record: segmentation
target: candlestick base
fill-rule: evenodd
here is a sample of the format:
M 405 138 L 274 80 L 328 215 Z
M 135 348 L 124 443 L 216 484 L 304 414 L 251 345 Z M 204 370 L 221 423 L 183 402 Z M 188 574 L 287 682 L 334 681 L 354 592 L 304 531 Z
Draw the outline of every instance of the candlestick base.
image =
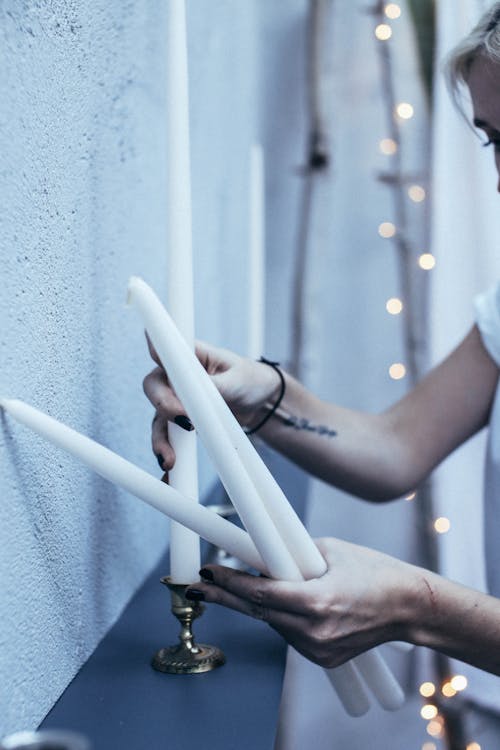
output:
M 169 577 L 164 577 L 160 581 L 168 587 L 171 593 L 171 610 L 181 624 L 181 631 L 179 635 L 179 644 L 160 649 L 154 656 L 151 663 L 153 668 L 164 673 L 177 674 L 195 674 L 207 672 L 225 664 L 225 657 L 222 651 L 217 647 L 204 644 L 197 644 L 194 640 L 192 629 L 192 622 L 203 613 L 204 609 L 203 605 L 186 599 L 185 594 L 186 585 L 172 583 Z

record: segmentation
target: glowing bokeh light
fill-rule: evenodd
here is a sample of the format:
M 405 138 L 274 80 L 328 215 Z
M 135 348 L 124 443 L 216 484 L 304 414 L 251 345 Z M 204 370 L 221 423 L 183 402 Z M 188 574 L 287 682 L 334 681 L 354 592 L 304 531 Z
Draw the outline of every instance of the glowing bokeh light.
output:
M 393 363 L 389 368 L 389 373 L 390 377 L 394 380 L 399 380 L 405 377 L 406 373 L 406 367 L 401 363 Z
M 391 298 L 387 300 L 386 307 L 387 312 L 392 315 L 397 315 L 401 313 L 403 309 L 403 305 L 402 301 L 398 298 Z
M 420 685 L 419 691 L 420 693 L 423 697 L 430 697 L 435 694 L 436 690 L 434 683 L 430 682 L 425 682 Z
M 396 114 L 402 119 L 406 120 L 412 118 L 414 114 L 414 110 L 413 106 L 409 103 L 405 102 L 400 102 L 396 107 Z
M 454 697 L 457 693 L 456 689 L 453 687 L 450 681 L 443 683 L 441 690 L 442 694 L 446 697 L 451 698 L 449 697 Z
M 467 678 L 462 675 L 455 675 L 450 681 L 453 688 L 458 692 L 465 690 L 468 684 Z
M 391 222 L 384 222 L 379 225 L 378 232 L 381 237 L 385 238 L 389 238 L 393 237 L 396 233 L 396 229 L 395 225 Z
M 396 3 L 388 3 L 385 7 L 384 12 L 387 17 L 393 20 L 399 18 L 401 15 L 401 10 L 400 6 Z
M 390 138 L 385 138 L 380 141 L 379 146 L 381 152 L 385 155 L 389 156 L 393 155 L 397 152 L 398 148 L 397 142 Z
M 434 524 L 434 528 L 437 533 L 442 534 L 447 533 L 451 527 L 451 523 L 449 519 L 445 517 L 440 517 L 435 520 Z M 453 679 L 450 683 L 456 691 L 456 687 L 453 684 Z
M 420 267 L 424 270 L 432 270 L 436 264 L 436 260 L 434 256 L 430 253 L 424 253 L 419 256 L 418 263 Z
M 382 23 L 377 26 L 375 30 L 375 35 L 379 40 L 384 41 L 389 40 L 392 35 L 392 29 L 389 24 Z
M 423 719 L 428 720 L 435 719 L 438 713 L 438 710 L 436 706 L 432 704 L 425 704 L 421 709 L 420 714 Z
M 442 722 L 437 719 L 433 719 L 428 723 L 426 731 L 431 736 L 436 738 L 440 738 L 444 735 Z
M 409 197 L 414 203 L 419 203 L 425 200 L 426 196 L 426 191 L 422 186 L 418 185 L 413 185 L 409 187 L 408 192 Z

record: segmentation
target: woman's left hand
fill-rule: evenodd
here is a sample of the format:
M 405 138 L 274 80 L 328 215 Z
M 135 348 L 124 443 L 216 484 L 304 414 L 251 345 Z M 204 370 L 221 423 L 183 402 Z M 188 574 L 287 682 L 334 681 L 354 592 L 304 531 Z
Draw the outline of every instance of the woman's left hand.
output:
M 261 576 L 254 576 L 221 566 L 208 565 L 201 570 L 202 581 L 187 588 L 188 598 L 220 604 L 266 622 L 277 631 L 297 650 L 310 660 L 326 667 L 334 667 L 377 645 L 390 640 L 407 640 L 412 622 L 412 612 L 416 611 L 420 597 L 425 596 L 425 571 L 374 550 L 331 538 L 323 538 L 316 542 L 328 565 L 326 573 L 320 578 L 298 583 L 272 580 Z

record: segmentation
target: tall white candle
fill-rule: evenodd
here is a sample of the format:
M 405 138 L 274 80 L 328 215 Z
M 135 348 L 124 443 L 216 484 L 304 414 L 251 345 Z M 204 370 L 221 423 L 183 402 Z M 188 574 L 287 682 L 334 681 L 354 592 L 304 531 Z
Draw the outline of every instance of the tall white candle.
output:
M 326 570 L 326 564 L 319 551 L 272 477 L 262 469 L 263 463 L 196 357 L 183 340 L 172 320 L 151 288 L 136 276 L 130 280 L 128 300 L 138 308 L 147 331 L 178 395 L 197 429 L 226 489 L 272 576 L 285 580 L 298 580 L 321 576 Z M 364 676 L 376 696 L 381 696 L 381 704 L 401 705 L 404 696 L 396 680 L 386 668 L 381 670 L 382 681 L 378 679 L 378 670 L 384 663 L 378 655 L 365 661 Z M 356 711 L 364 712 L 361 694 L 354 698 L 359 682 L 354 666 L 350 665 L 337 674 L 337 670 L 327 670 L 333 684 L 342 683 L 337 692 L 341 698 L 354 690 L 352 701 L 358 701 Z M 272 510 L 273 522 L 263 502 L 263 496 Z M 289 552 L 292 546 L 301 562 L 298 566 L 296 558 Z M 256 476 L 262 493 L 257 492 L 253 483 Z M 350 713 L 355 709 L 345 706 Z M 386 694 L 389 685 L 390 695 Z
M 153 291 L 142 279 L 131 277 L 129 284 L 129 301 L 137 306 L 149 335 L 176 391 L 195 424 L 208 452 L 213 453 L 222 443 L 228 447 L 221 451 L 221 459 L 213 459 L 224 485 L 226 473 L 238 471 L 247 477 L 243 485 L 255 484 L 260 497 L 286 545 L 297 564 L 302 576 L 307 579 L 321 576 L 326 570 L 326 564 L 318 549 L 274 478 L 243 431 L 232 413 L 193 352 L 187 346 L 172 320 Z M 263 512 L 261 524 L 268 525 L 267 513 Z M 236 497 L 234 504 L 239 513 L 240 499 Z M 256 541 L 252 531 L 248 529 L 252 537 Z M 227 490 L 232 500 L 233 493 Z
M 167 284 L 169 307 L 176 324 L 190 346 L 194 346 L 194 308 L 192 252 L 189 115 L 189 94 L 185 7 L 184 0 L 169 0 L 167 48 L 167 104 L 168 172 L 167 180 L 168 260 L 168 271 Z M 176 463 L 169 473 L 169 481 L 172 486 L 188 497 L 198 501 L 197 447 L 195 433 L 189 433 L 173 423 L 169 428 L 169 438 L 176 455 Z M 197 580 L 200 566 L 200 551 L 198 538 L 191 530 L 172 522 L 170 532 L 170 578 L 177 583 L 187 583 Z
M 176 490 L 105 447 L 37 409 L 17 399 L 0 399 L 0 407 L 12 417 L 60 448 L 73 455 L 104 478 L 119 486 L 200 535 L 208 541 L 235 556 L 250 566 L 266 574 L 268 571 L 247 532 L 234 525 L 198 503 L 193 503 Z
M 248 320 L 248 356 L 254 359 L 260 358 L 265 349 L 265 197 L 264 160 L 262 145 L 254 144 L 251 149 L 250 157 L 249 214 L 249 257 L 248 280 L 249 289 Z
M 252 480 L 242 465 L 225 429 L 221 423 L 203 385 L 203 378 L 209 378 L 192 351 L 187 345 L 153 290 L 141 279 L 134 277 L 129 280 L 128 301 L 138 309 L 144 325 L 174 388 L 194 424 L 207 452 L 214 464 L 225 488 L 246 528 L 270 571 L 272 577 L 285 580 L 300 580 L 302 576 L 285 543 L 270 519 Z

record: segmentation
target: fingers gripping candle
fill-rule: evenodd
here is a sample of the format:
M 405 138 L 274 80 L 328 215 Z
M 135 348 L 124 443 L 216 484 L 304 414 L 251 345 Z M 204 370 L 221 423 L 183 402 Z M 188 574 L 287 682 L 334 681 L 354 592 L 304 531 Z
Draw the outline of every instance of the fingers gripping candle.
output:
M 169 0 L 167 47 L 167 121 L 168 157 L 167 192 L 168 242 L 168 299 L 173 318 L 190 346 L 194 346 L 194 310 L 192 256 L 189 113 L 189 96 L 185 9 L 184 0 Z M 169 484 L 193 500 L 198 500 L 198 484 L 196 436 L 173 424 L 169 428 L 169 438 L 176 455 L 176 463 L 169 473 Z M 198 538 L 192 531 L 172 521 L 170 532 L 170 577 L 173 583 L 189 583 L 197 580 L 200 566 L 200 551 Z

